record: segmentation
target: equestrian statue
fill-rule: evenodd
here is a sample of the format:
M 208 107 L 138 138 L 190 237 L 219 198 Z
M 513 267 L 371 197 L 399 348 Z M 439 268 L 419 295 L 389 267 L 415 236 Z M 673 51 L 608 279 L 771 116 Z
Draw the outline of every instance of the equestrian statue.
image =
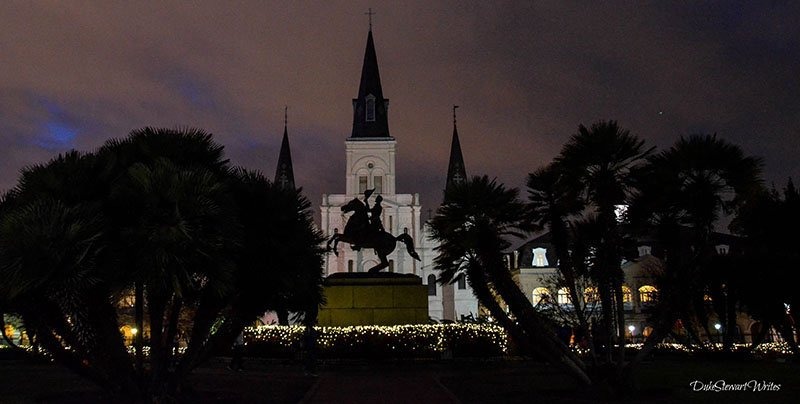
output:
M 333 234 L 327 244 L 328 251 L 332 251 L 338 256 L 337 246 L 339 242 L 345 242 L 350 244 L 352 249 L 357 251 L 364 247 L 373 249 L 381 262 L 369 269 L 368 273 L 376 273 L 389 266 L 387 256 L 395 250 L 398 241 L 404 243 L 410 256 L 417 260 L 421 260 L 414 248 L 413 240 L 406 232 L 396 237 L 384 230 L 381 219 L 382 207 L 382 197 L 378 195 L 372 208 L 369 207 L 369 199 L 375 189 L 371 189 L 364 192 L 364 201 L 355 198 L 340 208 L 343 213 L 353 212 L 352 216 L 348 219 L 343 232 Z

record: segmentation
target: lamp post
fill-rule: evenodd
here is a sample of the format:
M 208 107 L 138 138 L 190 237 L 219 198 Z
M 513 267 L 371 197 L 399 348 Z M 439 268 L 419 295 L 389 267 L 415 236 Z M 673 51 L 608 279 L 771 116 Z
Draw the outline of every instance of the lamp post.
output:
M 634 325 L 630 325 L 629 324 L 628 329 L 631 335 L 631 339 L 632 343 L 635 343 L 635 334 L 634 336 L 635 327 Z
M 714 326 L 718 334 L 718 342 L 721 342 L 721 329 L 722 327 L 720 323 L 716 323 Z

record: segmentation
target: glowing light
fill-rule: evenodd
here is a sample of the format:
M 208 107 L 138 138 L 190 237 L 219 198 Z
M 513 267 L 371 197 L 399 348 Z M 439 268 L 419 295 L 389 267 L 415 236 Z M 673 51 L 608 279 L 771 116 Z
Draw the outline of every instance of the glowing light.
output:
M 131 334 L 135 336 L 136 335 L 138 334 L 138 329 L 134 327 L 130 329 Z
M 631 334 L 633 334 L 635 330 L 635 326 L 633 325 L 629 325 L 628 327 L 628 331 L 629 330 Z
M 717 323 L 714 326 L 714 328 L 718 331 L 722 328 L 721 324 Z

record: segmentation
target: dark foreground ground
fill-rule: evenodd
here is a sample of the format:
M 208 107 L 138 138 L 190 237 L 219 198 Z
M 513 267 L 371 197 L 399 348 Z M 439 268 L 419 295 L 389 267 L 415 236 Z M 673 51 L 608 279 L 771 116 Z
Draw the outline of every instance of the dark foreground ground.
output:
M 301 366 L 295 362 L 251 359 L 245 362 L 246 369 L 240 373 L 227 370 L 225 359 L 221 358 L 196 371 L 191 380 L 196 390 L 182 400 L 189 403 L 423 403 L 530 403 L 551 402 L 564 403 L 605 401 L 587 392 L 576 392 L 571 381 L 549 366 L 534 362 L 509 360 L 503 361 L 460 360 L 425 362 L 361 362 L 341 361 L 322 363 L 317 377 L 305 375 Z M 800 364 L 734 359 L 662 358 L 642 365 L 636 374 L 637 391 L 618 401 L 640 403 L 705 402 L 718 404 L 748 402 L 759 403 L 800 402 Z M 0 359 L 0 403 L 97 403 L 109 401 L 97 388 L 56 365 L 24 359 Z M 779 391 L 693 391 L 692 381 L 696 387 L 723 382 L 729 384 L 745 383 L 752 380 L 781 386 Z

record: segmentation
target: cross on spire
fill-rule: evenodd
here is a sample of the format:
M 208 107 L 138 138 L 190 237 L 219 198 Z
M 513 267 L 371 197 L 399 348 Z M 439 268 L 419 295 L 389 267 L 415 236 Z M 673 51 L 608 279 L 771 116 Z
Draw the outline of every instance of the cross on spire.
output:
M 372 28 L 372 16 L 376 14 L 377 13 L 372 12 L 371 9 L 372 8 L 369 8 L 367 13 L 363 13 L 366 15 L 368 15 L 369 19 L 369 29 L 371 32 Z

